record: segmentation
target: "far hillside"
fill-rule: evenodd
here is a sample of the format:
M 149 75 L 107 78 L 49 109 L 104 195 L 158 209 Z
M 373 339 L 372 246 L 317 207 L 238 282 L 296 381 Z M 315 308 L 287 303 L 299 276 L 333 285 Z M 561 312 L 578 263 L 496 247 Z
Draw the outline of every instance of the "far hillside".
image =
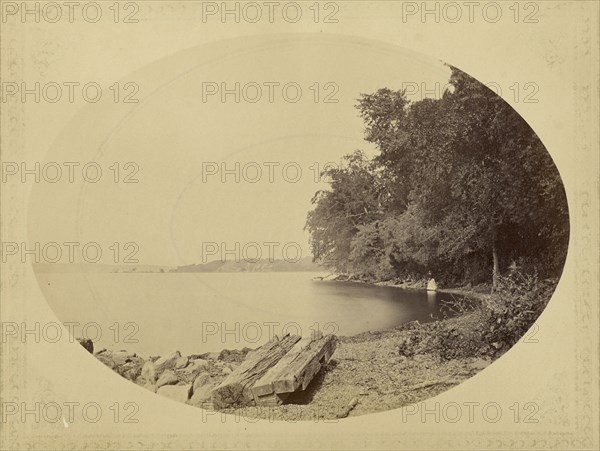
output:
M 177 273 L 202 272 L 303 272 L 314 272 L 323 271 L 323 267 L 313 262 L 311 257 L 306 257 L 296 261 L 262 259 L 256 262 L 242 260 L 238 262 L 234 261 L 215 261 L 202 264 L 195 264 L 180 266 L 170 271 Z

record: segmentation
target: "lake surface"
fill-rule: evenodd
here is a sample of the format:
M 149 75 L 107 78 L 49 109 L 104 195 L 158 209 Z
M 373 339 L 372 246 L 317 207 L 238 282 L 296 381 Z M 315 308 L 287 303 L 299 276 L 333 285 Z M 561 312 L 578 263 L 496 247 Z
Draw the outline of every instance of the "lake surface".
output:
M 86 335 L 95 340 L 95 348 L 125 349 L 137 352 L 144 356 L 160 355 L 178 350 L 185 355 L 239 348 L 260 346 L 275 334 L 298 333 L 307 336 L 314 330 L 345 335 L 390 328 L 415 319 L 424 322 L 440 316 L 442 301 L 452 298 L 449 294 L 373 286 L 349 282 L 319 281 L 312 280 L 314 274 L 304 273 L 175 273 L 156 274 L 44 273 L 37 275 L 40 287 L 60 322 L 76 322 L 72 327 L 76 336 Z

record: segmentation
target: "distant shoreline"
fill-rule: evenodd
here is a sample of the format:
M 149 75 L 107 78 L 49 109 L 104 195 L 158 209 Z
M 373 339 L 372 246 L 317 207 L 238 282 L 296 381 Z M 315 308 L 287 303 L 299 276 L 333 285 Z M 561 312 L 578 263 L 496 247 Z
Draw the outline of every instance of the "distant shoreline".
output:
M 178 266 L 157 265 L 123 264 L 89 263 L 33 263 L 32 267 L 36 273 L 91 273 L 114 274 L 178 274 L 201 273 L 262 273 L 291 272 L 324 273 L 325 269 L 313 263 L 311 258 L 304 258 L 296 262 L 280 260 L 263 260 L 255 262 L 237 261 L 216 261 L 200 264 L 193 264 Z

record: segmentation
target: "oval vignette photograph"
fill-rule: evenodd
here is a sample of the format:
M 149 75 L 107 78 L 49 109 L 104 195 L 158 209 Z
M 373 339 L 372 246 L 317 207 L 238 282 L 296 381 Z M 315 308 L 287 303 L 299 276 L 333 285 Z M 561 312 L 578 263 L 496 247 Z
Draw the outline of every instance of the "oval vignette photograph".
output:
M 517 95 L 514 89 L 474 77 L 449 63 L 399 47 L 359 38 L 294 34 L 236 38 L 186 50 L 155 62 L 131 76 L 145 88 L 136 93 L 124 85 L 122 96 L 137 96 L 138 102 L 116 104 L 110 97 L 80 110 L 50 147 L 46 161 L 94 161 L 72 184 L 35 184 L 29 206 L 29 239 L 57 245 L 42 250 L 46 260 L 33 265 L 37 281 L 52 311 L 96 362 L 99 370 L 186 406 L 232 414 L 278 420 L 334 420 L 391 410 L 426 400 L 469 380 L 527 337 L 535 339 L 537 318 L 544 312 L 560 279 L 569 243 L 569 210 L 561 177 L 541 138 L 505 100 Z M 521 86 L 520 99 L 533 93 Z

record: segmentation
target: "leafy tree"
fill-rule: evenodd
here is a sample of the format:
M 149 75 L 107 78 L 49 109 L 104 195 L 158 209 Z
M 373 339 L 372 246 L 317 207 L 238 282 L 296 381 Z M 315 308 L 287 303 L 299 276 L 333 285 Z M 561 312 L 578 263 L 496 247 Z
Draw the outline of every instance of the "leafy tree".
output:
M 475 268 L 484 268 L 485 279 L 491 277 L 494 287 L 500 273 L 514 261 L 543 273 L 554 276 L 562 268 L 568 242 L 568 213 L 565 193 L 557 170 L 539 138 L 516 112 L 491 90 L 458 69 L 452 68 L 451 89 L 440 99 L 427 99 L 412 103 L 407 100 L 404 91 L 392 91 L 386 88 L 360 97 L 357 107 L 366 125 L 365 139 L 377 145 L 379 153 L 371 162 L 360 151 L 346 157 L 347 168 L 327 170 L 332 190 L 318 192 L 313 199 L 316 208 L 309 213 L 307 224 L 315 258 L 334 257 L 333 267 L 341 271 L 351 271 L 373 278 L 389 278 L 412 272 L 426 274 L 429 270 L 450 282 L 479 277 Z
M 344 271 L 348 269 L 349 256 L 351 251 L 351 242 L 361 224 L 366 224 L 376 219 L 381 214 L 379 200 L 381 189 L 377 182 L 377 176 L 373 170 L 372 165 L 363 152 L 357 151 L 352 154 L 345 156 L 340 167 L 329 167 L 320 174 L 331 184 L 331 190 L 322 190 L 317 192 L 311 202 L 316 205 L 315 209 L 309 212 L 305 228 L 311 233 L 311 246 L 313 254 L 315 260 L 324 261 L 338 270 Z

